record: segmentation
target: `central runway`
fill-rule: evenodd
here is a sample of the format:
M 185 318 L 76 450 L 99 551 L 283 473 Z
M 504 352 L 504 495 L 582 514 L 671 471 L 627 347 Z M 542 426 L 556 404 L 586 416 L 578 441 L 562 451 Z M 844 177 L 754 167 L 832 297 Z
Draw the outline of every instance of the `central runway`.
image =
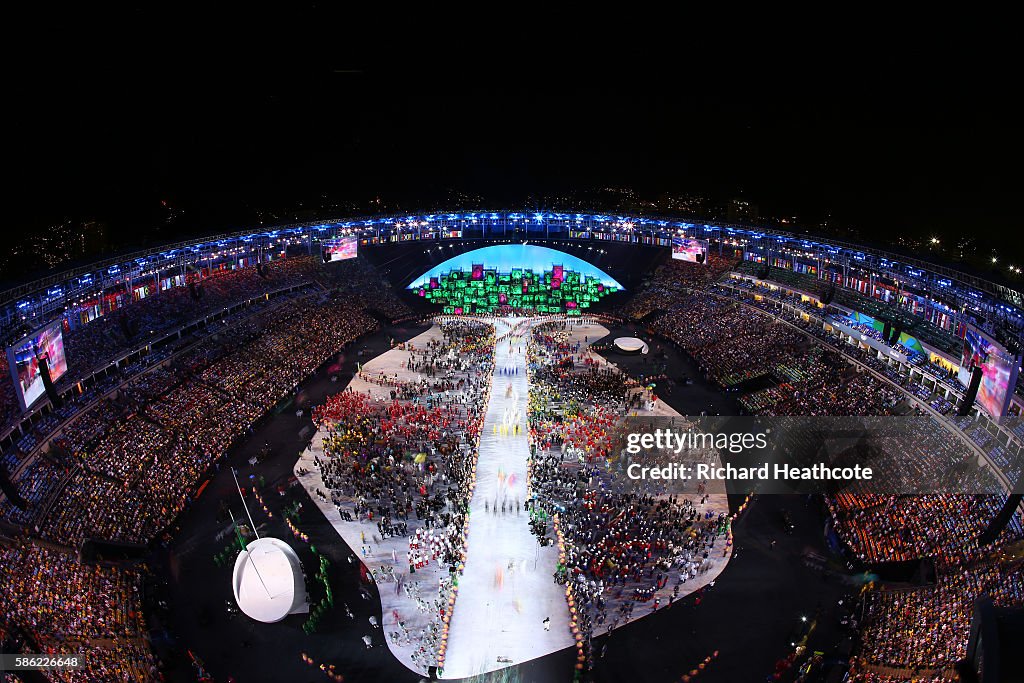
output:
M 498 321 L 497 337 L 513 332 L 508 338 L 497 341 L 492 389 L 481 436 L 476 485 L 470 504 L 468 550 L 464 575 L 460 578 L 459 595 L 452 617 L 444 678 L 461 678 L 484 673 L 518 663 L 573 645 L 564 588 L 553 582 L 559 553 L 555 545 L 541 548 L 530 530 L 528 514 L 522 508 L 527 496 L 527 465 L 529 449 L 526 413 L 528 386 L 525 355 L 529 321 L 512 317 Z M 549 630 L 545 630 L 544 619 L 549 619 Z

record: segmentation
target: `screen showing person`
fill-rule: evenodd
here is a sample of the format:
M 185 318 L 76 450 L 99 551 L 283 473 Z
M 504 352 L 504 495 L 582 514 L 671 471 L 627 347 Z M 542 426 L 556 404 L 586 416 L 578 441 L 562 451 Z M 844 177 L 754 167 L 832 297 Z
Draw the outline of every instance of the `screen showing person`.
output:
M 708 243 L 703 240 L 675 237 L 672 242 L 672 259 L 681 260 L 696 263 L 705 263 L 707 257 Z
M 24 338 L 8 349 L 7 353 L 18 400 L 24 410 L 30 408 L 45 392 L 40 364 L 45 362 L 52 382 L 56 383 L 67 371 L 67 363 L 64 351 L 61 326 L 58 321 Z
M 982 370 L 982 379 L 978 389 L 976 401 L 990 416 L 997 417 L 1004 415 L 1012 396 L 1011 389 L 1015 383 L 1019 362 L 1010 352 L 978 330 L 971 328 L 965 334 L 959 380 L 967 386 L 970 382 L 971 371 L 975 366 Z
M 324 251 L 325 261 L 330 262 L 350 259 L 355 258 L 358 254 L 358 240 L 354 237 L 346 237 L 328 241 L 324 243 Z

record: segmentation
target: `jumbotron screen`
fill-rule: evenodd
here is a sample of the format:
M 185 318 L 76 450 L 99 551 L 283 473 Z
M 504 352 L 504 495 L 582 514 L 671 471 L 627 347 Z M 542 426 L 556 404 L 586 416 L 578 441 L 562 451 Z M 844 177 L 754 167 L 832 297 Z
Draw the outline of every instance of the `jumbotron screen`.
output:
M 64 351 L 62 332 L 58 321 L 28 336 L 7 349 L 8 361 L 17 397 L 23 410 L 28 410 L 45 392 L 44 385 L 40 369 L 40 359 L 45 357 L 52 382 L 56 382 L 67 370 L 67 363 Z
M 707 261 L 708 241 L 702 240 L 675 237 L 672 241 L 672 259 L 704 264 Z
M 976 329 L 970 328 L 965 335 L 959 380 L 967 386 L 970 382 L 971 369 L 976 366 L 981 368 L 983 374 L 976 398 L 977 402 L 990 416 L 997 417 L 1005 415 L 1011 395 L 1011 388 L 1015 385 L 1019 362 L 1004 348 Z
M 356 257 L 358 252 L 358 240 L 354 237 L 346 237 L 326 241 L 323 246 L 324 262 L 330 262 L 350 259 Z

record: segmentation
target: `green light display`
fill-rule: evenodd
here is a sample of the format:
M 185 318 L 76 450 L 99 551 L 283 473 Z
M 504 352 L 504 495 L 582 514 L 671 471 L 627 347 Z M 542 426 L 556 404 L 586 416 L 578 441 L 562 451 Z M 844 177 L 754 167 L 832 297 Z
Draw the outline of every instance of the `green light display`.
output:
M 490 313 L 505 306 L 514 309 L 532 309 L 540 313 L 561 313 L 577 315 L 609 294 L 618 291 L 616 287 L 603 285 L 599 279 L 563 269 L 560 265 L 540 274 L 528 269 L 514 269 L 509 273 L 499 273 L 482 265 L 474 265 L 471 273 L 456 269 L 438 278 L 431 278 L 429 284 L 419 288 L 416 293 L 425 299 L 441 306 L 445 314 Z

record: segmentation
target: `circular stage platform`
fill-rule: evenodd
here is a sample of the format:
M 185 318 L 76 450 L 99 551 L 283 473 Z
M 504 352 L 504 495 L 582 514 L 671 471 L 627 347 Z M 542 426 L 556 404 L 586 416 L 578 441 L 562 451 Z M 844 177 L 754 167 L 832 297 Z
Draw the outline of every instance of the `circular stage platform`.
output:
M 253 619 L 265 623 L 279 622 L 291 613 L 308 612 L 304 579 L 299 558 L 291 547 L 279 539 L 265 537 L 252 541 L 236 558 L 232 582 L 235 599 L 241 611 Z
M 619 337 L 614 340 L 614 345 L 617 351 L 624 354 L 647 354 L 649 350 L 647 343 L 635 337 Z

